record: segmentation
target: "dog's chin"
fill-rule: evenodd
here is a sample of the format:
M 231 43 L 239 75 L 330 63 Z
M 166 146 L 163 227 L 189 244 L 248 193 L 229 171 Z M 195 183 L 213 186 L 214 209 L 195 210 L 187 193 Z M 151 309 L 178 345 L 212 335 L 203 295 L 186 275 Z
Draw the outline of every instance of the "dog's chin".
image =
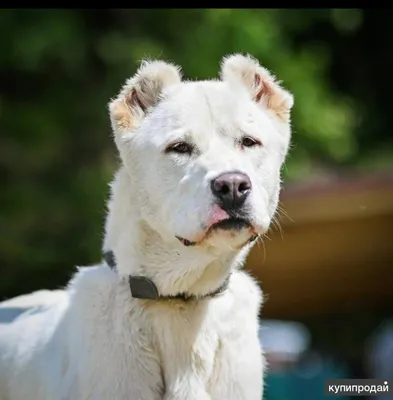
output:
M 216 248 L 229 249 L 240 249 L 248 243 L 254 240 L 257 236 L 254 227 L 247 219 L 231 218 L 218 222 L 210 227 L 205 240 L 211 246 Z
M 218 222 L 212 225 L 204 232 L 203 236 L 193 240 L 187 239 L 177 236 L 176 237 L 183 245 L 188 246 L 206 245 L 219 248 L 228 248 L 235 249 L 240 248 L 256 239 L 258 235 L 250 221 L 240 218 L 230 218 Z
M 225 219 L 218 222 L 212 225 L 209 229 L 210 233 L 219 232 L 217 233 L 224 232 L 232 232 L 234 233 L 243 231 L 243 230 L 252 228 L 251 224 L 248 220 L 240 218 L 228 218 L 230 219 Z

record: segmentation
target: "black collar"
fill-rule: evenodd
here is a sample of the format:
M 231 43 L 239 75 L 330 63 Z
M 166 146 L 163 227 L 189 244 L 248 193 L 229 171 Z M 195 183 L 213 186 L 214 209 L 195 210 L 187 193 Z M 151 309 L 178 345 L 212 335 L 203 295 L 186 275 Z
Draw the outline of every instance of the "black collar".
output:
M 142 276 L 133 276 L 129 275 L 129 283 L 132 297 L 140 299 L 161 300 L 182 300 L 184 301 L 197 300 L 209 297 L 214 297 L 224 292 L 228 287 L 230 276 L 230 274 L 219 288 L 212 292 L 200 297 L 192 294 L 183 293 L 179 293 L 175 295 L 168 295 L 164 296 L 159 294 L 156 286 L 152 280 Z M 104 259 L 110 268 L 114 270 L 116 269 L 116 263 L 113 251 L 108 251 L 103 254 Z

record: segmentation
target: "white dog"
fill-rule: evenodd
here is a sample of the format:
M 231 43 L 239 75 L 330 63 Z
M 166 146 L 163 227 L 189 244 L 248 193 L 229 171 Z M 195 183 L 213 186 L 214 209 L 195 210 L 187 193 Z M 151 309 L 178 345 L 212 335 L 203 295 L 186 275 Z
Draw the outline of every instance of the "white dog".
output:
M 290 141 L 290 113 L 293 97 L 282 88 L 271 74 L 250 57 L 235 55 L 223 59 L 219 80 L 203 81 L 182 81 L 178 67 L 161 61 L 144 62 L 134 77 L 128 80 L 117 97 L 109 105 L 111 121 L 122 164 L 113 182 L 104 245 L 105 262 L 94 267 L 80 268 L 65 291 L 39 292 L 3 303 L 2 308 L 32 305 L 31 309 L 9 323 L 0 326 L 0 400 L 91 400 L 258 400 L 262 399 L 264 363 L 258 337 L 258 319 L 262 298 L 259 286 L 240 268 L 254 241 L 267 230 L 277 207 L 280 187 L 280 172 Z

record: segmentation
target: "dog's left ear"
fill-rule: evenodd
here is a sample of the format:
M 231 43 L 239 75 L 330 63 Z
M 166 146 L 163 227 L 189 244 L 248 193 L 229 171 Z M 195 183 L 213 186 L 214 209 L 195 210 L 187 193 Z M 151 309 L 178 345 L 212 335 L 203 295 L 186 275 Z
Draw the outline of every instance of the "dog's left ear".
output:
M 165 87 L 181 82 L 181 72 L 178 66 L 162 61 L 143 61 L 140 66 L 135 75 L 126 81 L 118 96 L 109 103 L 109 110 L 111 122 L 116 142 L 119 136 L 124 132 L 130 132 L 136 129 L 140 124 L 146 115 L 150 107 L 153 107 L 158 101 Z
M 262 106 L 271 111 L 283 122 L 289 122 L 290 116 L 290 111 L 294 102 L 293 97 L 289 92 L 282 88 L 273 75 L 266 69 L 260 65 L 258 61 L 250 56 L 244 56 L 240 54 L 236 54 L 223 58 L 221 65 L 221 71 L 220 75 L 222 80 L 239 84 L 244 85 L 249 92 L 253 100 Z

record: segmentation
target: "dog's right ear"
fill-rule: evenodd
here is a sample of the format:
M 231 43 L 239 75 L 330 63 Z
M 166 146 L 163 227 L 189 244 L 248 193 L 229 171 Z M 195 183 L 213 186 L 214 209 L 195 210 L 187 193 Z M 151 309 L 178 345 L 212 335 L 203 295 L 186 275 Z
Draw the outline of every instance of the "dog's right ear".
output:
M 126 81 L 118 96 L 109 103 L 110 118 L 116 141 L 118 140 L 117 136 L 135 129 L 140 125 L 149 108 L 155 105 L 159 99 L 164 87 L 181 82 L 181 72 L 179 67 L 162 61 L 143 61 L 135 75 Z
M 255 102 L 259 105 L 266 108 L 279 118 L 282 122 L 289 122 L 290 116 L 290 112 L 294 102 L 292 94 L 283 88 L 272 74 L 265 68 L 261 66 L 257 60 L 250 56 L 246 56 L 239 54 L 234 54 L 223 59 L 221 66 L 221 78 L 226 81 L 239 83 L 246 88 Z

